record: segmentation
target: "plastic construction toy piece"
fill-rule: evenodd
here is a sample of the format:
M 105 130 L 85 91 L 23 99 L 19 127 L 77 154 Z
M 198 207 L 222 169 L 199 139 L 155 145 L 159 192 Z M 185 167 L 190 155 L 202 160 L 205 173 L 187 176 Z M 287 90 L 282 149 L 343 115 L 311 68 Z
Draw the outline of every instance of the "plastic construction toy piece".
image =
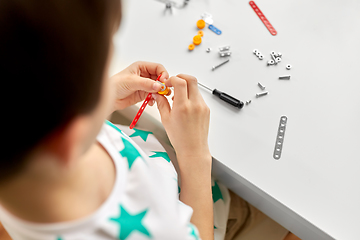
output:
M 194 50 L 195 46 L 194 44 L 190 44 L 188 47 L 188 48 L 190 51 Z
M 214 26 L 212 25 L 211 25 L 210 24 L 208 28 L 218 35 L 219 35 L 223 32 Z
M 214 20 L 213 22 L 212 15 L 210 13 L 204 12 L 205 13 L 201 14 L 201 18 L 207 23 L 205 24 L 213 24 Z
M 201 36 L 200 35 L 196 35 L 195 37 L 194 35 L 193 42 L 195 45 L 199 45 L 202 41 Z
M 143 112 L 148 103 L 151 99 L 152 98 L 152 94 L 150 92 L 145 99 L 142 105 L 137 113 L 135 117 L 130 125 L 130 129 L 133 129 L 134 128 L 136 124 Z M 160 79 L 162 74 L 161 74 L 157 77 L 156 81 L 160 81 L 158 80 Z
M 230 50 L 230 46 L 228 45 L 229 46 L 225 46 L 219 47 L 219 51 L 221 52 Z
M 223 52 L 219 52 L 220 57 L 224 57 L 232 55 L 231 54 L 231 52 L 229 51 L 225 51 Z
M 219 67 L 225 64 L 231 60 L 229 59 L 227 59 L 227 60 L 217 65 L 212 67 L 212 69 L 213 71 Z
M 201 30 L 199 30 L 198 32 L 198 36 L 199 34 L 202 38 L 204 36 L 204 32 Z
M 201 19 L 197 21 L 197 24 L 196 24 L 199 29 L 201 29 L 205 28 L 206 24 L 204 20 Z
M 284 141 L 284 137 L 286 129 L 287 121 L 288 120 L 287 116 L 284 115 L 280 117 L 280 119 L 277 136 L 276 139 L 275 147 L 273 155 L 273 157 L 275 160 L 279 160 L 281 157 L 282 150 Z
M 263 23 L 265 26 L 273 36 L 277 35 L 277 32 L 271 24 L 267 19 L 262 12 L 255 3 L 254 1 L 250 1 L 249 4 L 253 9 L 254 11 Z
M 259 50 L 255 49 L 253 51 L 254 55 L 256 55 L 257 56 L 259 60 L 263 60 L 263 56 Z
M 264 90 L 266 87 L 262 84 L 259 82 L 258 81 L 258 86 L 262 89 L 260 90 Z
M 291 76 L 292 75 L 282 75 L 284 76 L 279 76 L 279 79 L 282 80 L 290 80 Z
M 264 96 L 268 94 L 268 91 L 264 91 L 266 92 L 257 93 L 256 95 L 256 99 L 257 98 Z
M 169 87 L 165 87 L 167 86 L 163 83 L 161 81 L 160 83 L 162 86 L 161 90 L 158 92 L 158 94 L 163 95 L 170 95 L 171 93 L 171 91 Z

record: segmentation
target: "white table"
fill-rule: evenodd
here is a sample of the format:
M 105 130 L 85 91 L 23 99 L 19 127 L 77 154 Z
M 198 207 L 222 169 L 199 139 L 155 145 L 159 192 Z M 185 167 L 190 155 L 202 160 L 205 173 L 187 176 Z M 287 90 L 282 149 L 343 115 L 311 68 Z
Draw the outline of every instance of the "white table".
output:
M 254 1 L 279 33 L 275 36 L 271 35 L 246 1 L 234 0 L 191 0 L 185 9 L 173 9 L 173 14 L 165 13 L 165 5 L 154 0 L 129 0 L 124 2 L 124 15 L 119 38 L 114 39 L 117 45 L 113 68 L 114 72 L 135 61 L 143 60 L 163 63 L 171 74 L 186 73 L 196 76 L 201 83 L 226 92 L 244 101 L 252 99 L 252 103 L 240 111 L 220 101 L 203 88 L 201 92 L 211 111 L 211 119 L 209 141 L 212 154 L 215 159 L 213 166 L 215 175 L 231 189 L 255 206 L 303 239 L 359 239 L 358 220 L 360 213 L 360 158 L 358 153 L 360 130 L 360 70 L 359 66 L 360 50 L 360 2 L 355 0 L 339 1 L 292 1 L 278 0 L 272 1 L 258 0 Z M 223 33 L 219 36 L 206 28 L 202 43 L 191 52 L 186 49 L 197 32 L 196 22 L 205 11 L 213 15 L 214 23 Z M 281 160 L 274 160 L 273 154 L 279 122 L 281 115 L 286 115 L 288 119 Z M 224 60 L 218 56 L 217 47 L 231 44 L 232 55 L 229 63 L 212 72 L 210 68 Z M 282 62 L 276 66 L 265 66 L 272 50 L 283 53 Z M 269 95 L 256 99 L 254 94 L 261 91 L 257 85 L 259 81 L 265 85 Z M 252 52 L 256 47 L 265 57 L 261 62 Z M 146 108 L 147 112 L 160 120 L 156 108 Z M 291 80 L 278 80 L 278 75 L 291 74 Z M 284 68 L 287 62 L 294 67 L 289 71 Z M 209 54 L 204 50 L 208 47 L 214 49 Z

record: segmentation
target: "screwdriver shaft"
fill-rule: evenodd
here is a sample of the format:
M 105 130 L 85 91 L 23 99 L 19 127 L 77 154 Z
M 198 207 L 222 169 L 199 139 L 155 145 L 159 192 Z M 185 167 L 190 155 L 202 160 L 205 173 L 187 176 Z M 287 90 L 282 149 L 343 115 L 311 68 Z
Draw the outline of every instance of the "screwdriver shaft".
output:
M 198 83 L 199 85 L 211 91 L 212 93 L 213 90 L 208 87 L 204 85 L 199 82 Z

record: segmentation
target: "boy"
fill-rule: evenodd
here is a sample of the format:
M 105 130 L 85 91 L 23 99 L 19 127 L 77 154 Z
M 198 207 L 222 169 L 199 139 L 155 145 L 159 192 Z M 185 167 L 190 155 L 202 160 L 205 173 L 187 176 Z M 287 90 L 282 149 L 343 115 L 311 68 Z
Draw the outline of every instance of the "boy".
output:
M 209 120 L 209 110 L 197 89 L 196 79 L 185 74 L 170 78 L 165 68 L 158 63 L 137 62 L 110 79 L 106 75 L 112 52 L 112 36 L 118 28 L 120 19 L 120 4 L 118 0 L 82 1 L 49 0 L 45 1 L 9 0 L 0 2 L 1 68 L 4 83 L 3 88 L 11 94 L 2 94 L 3 110 L 11 119 L 11 123 L 2 118 L 4 129 L 3 136 L 7 141 L 0 162 L 0 219 L 13 239 L 178 239 L 213 239 L 213 220 L 211 190 L 211 157 L 207 143 Z M 157 166 L 133 141 L 105 119 L 112 111 L 125 108 L 144 99 L 148 92 L 155 93 L 162 87 L 153 80 L 162 73 L 160 80 L 175 89 L 174 106 L 171 110 L 165 96 L 156 96 L 165 127 L 175 149 L 181 170 L 182 183 L 180 200 L 185 204 L 179 203 L 177 182 L 172 176 L 162 175 Z
M 182 74 L 170 78 L 165 68 L 160 63 L 136 62 L 110 79 L 107 74 L 112 52 L 112 36 L 118 28 L 121 16 L 120 2 L 116 0 L 86 1 L 51 0 L 43 1 L 19 0 L 5 0 L 0 2 L 0 21 L 1 71 L 3 78 L 3 86 L 11 95 L 2 94 L 3 110 L 8 118 L 2 117 L 3 137 L 7 142 L 0 160 L 0 219 L 13 239 L 51 240 L 86 239 L 201 239 L 214 239 L 214 228 L 224 234 L 217 239 L 224 238 L 230 199 L 228 192 L 221 186 L 211 184 L 211 156 L 207 142 L 209 123 L 209 111 L 200 94 L 194 77 Z M 178 196 L 177 176 L 164 150 L 149 132 L 136 132 L 137 138 L 129 136 L 113 124 L 104 120 L 112 111 L 123 109 L 144 99 L 149 92 L 153 94 L 159 109 L 164 127 L 175 150 L 180 169 L 181 185 L 180 202 Z M 160 80 L 170 87 L 174 87 L 174 101 L 172 109 L 165 97 L 155 94 L 162 88 L 154 80 L 161 74 Z M 218 210 L 214 227 L 214 220 L 213 203 L 212 192 L 215 188 L 218 200 L 225 202 Z

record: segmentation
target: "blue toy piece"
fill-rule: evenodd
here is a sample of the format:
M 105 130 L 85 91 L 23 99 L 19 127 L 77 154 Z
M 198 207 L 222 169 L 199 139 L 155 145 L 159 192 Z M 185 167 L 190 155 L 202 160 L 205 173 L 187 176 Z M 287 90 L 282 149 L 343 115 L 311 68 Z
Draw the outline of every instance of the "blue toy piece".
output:
M 219 35 L 223 32 L 222 31 L 218 29 L 214 26 L 210 24 L 208 27 L 208 28 L 218 35 Z

